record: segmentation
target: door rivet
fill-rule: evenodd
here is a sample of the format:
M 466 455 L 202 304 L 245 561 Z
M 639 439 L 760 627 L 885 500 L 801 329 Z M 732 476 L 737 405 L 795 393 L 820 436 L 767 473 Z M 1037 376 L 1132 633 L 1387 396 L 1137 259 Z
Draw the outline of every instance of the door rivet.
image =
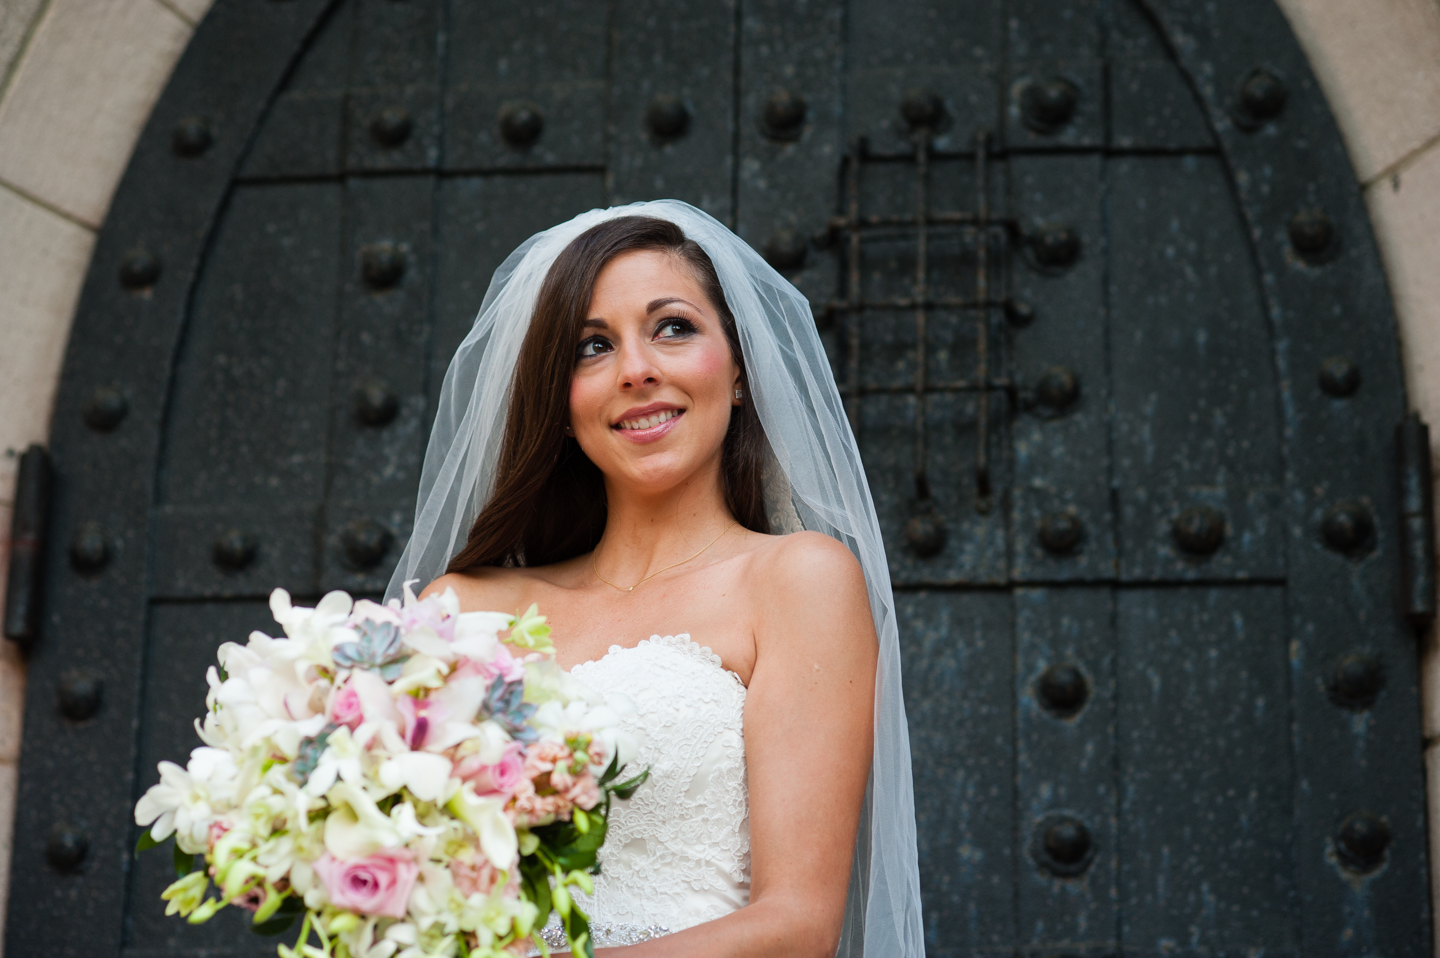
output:
M 1370 812 L 1354 812 L 1342 822 L 1336 833 L 1334 841 L 1338 859 L 1347 870 L 1363 874 L 1373 871 L 1382 864 L 1391 837 L 1388 825 L 1383 819 Z
M 1335 504 L 1327 510 L 1322 520 L 1321 529 L 1325 544 L 1333 550 L 1350 555 L 1356 555 L 1368 552 L 1373 544 L 1375 524 L 1369 509 L 1360 501 L 1346 500 Z
M 1077 374 L 1065 366 L 1056 365 L 1047 368 L 1041 375 L 1036 384 L 1036 398 L 1038 402 L 1056 412 L 1063 411 L 1074 403 L 1079 397 L 1080 387 Z
M 54 825 L 50 831 L 46 846 L 46 858 L 50 865 L 59 872 L 74 872 L 83 862 L 88 852 L 89 842 L 87 833 L 81 828 L 72 824 L 62 822 Z
M 906 524 L 905 531 L 907 542 L 914 553 L 921 558 L 930 558 L 940 553 L 943 549 L 947 539 L 947 529 L 940 517 L 931 510 L 913 516 Z
M 382 146 L 393 148 L 402 145 L 411 135 L 413 128 L 413 120 L 406 109 L 391 106 L 383 109 L 371 120 L 370 133 L 373 139 Z
M 139 290 L 153 286 L 161 275 L 162 265 L 158 257 L 143 247 L 136 247 L 125 254 L 120 265 L 119 279 L 123 287 L 132 290 Z
M 779 140 L 789 140 L 797 138 L 801 132 L 808 110 L 808 104 L 804 98 L 785 89 L 781 89 L 774 92 L 767 98 L 763 108 L 762 130 L 769 138 Z
M 62 715 L 74 721 L 81 721 L 91 718 L 98 712 L 102 700 L 103 683 L 99 678 L 83 671 L 71 671 L 63 674 L 57 688 L 57 704 Z
M 98 572 L 107 565 L 111 556 L 109 544 L 100 526 L 93 522 L 86 522 L 77 529 L 69 548 L 69 556 L 72 567 L 79 572 L 88 573 Z
M 529 146 L 538 140 L 544 129 L 544 118 L 538 107 L 530 103 L 519 102 L 506 104 L 500 111 L 498 120 L 501 133 L 506 142 L 517 147 Z
M 678 138 L 685 133 L 689 126 L 690 116 L 688 109 L 680 97 L 672 94 L 658 94 L 651 101 L 646 110 L 646 123 L 652 134 L 662 140 Z
M 808 250 L 808 238 L 800 232 L 790 228 L 780 228 L 775 231 L 765 245 L 763 255 L 767 262 L 777 270 L 796 270 L 804 265 Z
M 207 120 L 202 117 L 186 117 L 177 122 L 172 131 L 171 148 L 174 153 L 180 156 L 190 158 L 202 155 L 213 144 L 213 135 Z
M 1359 367 L 1347 358 L 1341 357 L 1332 357 L 1322 362 L 1318 376 L 1319 387 L 1327 394 L 1337 398 L 1345 398 L 1355 393 L 1360 385 L 1361 377 Z
M 902 117 L 912 129 L 928 128 L 932 130 L 939 126 L 944 117 L 945 110 L 943 100 L 931 90 L 923 88 L 916 88 L 909 91 L 902 100 L 900 110 Z
M 1038 537 L 1043 549 L 1054 555 L 1061 556 L 1073 554 L 1079 546 L 1084 536 L 1084 528 L 1079 518 L 1068 510 L 1048 514 L 1041 519 L 1038 530 Z
M 1172 522 L 1172 534 L 1175 542 L 1181 551 L 1196 556 L 1207 556 L 1213 554 L 1221 545 L 1225 536 L 1225 516 L 1219 509 L 1206 505 L 1196 505 L 1184 509 Z
M 1058 877 L 1072 877 L 1080 875 L 1087 869 L 1094 857 L 1095 845 L 1087 824 L 1072 815 L 1057 814 L 1046 817 L 1038 824 L 1031 845 L 1031 855 L 1041 868 Z
M 403 251 L 391 242 L 379 242 L 363 246 L 361 250 L 361 267 L 362 277 L 367 285 L 376 290 L 383 290 L 392 288 L 399 283 L 405 272 L 405 256 Z
M 1028 240 L 1036 261 L 1040 266 L 1048 268 L 1063 268 L 1071 265 L 1077 260 L 1081 247 L 1080 238 L 1072 228 L 1060 225 L 1049 225 L 1040 228 L 1029 235 Z
M 345 528 L 343 535 L 343 545 L 345 556 L 352 568 L 361 571 L 373 568 L 381 562 L 389 549 L 392 539 L 391 533 L 383 526 L 373 520 L 359 519 L 350 522 Z
M 1346 656 L 1337 663 L 1329 685 L 1332 698 L 1340 706 L 1358 711 L 1368 709 L 1373 705 L 1384 686 L 1384 672 L 1380 660 L 1374 655 L 1363 652 L 1356 652 Z
M 1008 300 L 1005 305 L 1005 313 L 1010 324 L 1018 328 L 1026 327 L 1034 321 L 1035 315 L 1033 307 L 1027 302 L 1015 300 Z
M 128 402 L 123 394 L 114 387 L 103 386 L 96 389 L 83 409 L 82 416 L 86 424 L 95 431 L 106 432 L 118 426 L 128 413 Z
M 1037 133 L 1052 134 L 1072 120 L 1078 104 L 1079 92 L 1075 84 L 1062 77 L 1053 77 L 1043 81 L 1027 83 L 1023 88 L 1020 97 L 1022 114 L 1025 125 Z
M 1336 230 L 1334 222 L 1326 212 L 1317 208 L 1308 208 L 1295 213 L 1290 220 L 1288 226 L 1288 234 L 1295 251 L 1303 258 L 1309 261 L 1319 261 L 1329 253 L 1336 239 Z
M 1287 101 L 1287 91 L 1281 80 L 1269 71 L 1262 69 L 1255 69 L 1246 76 L 1240 84 L 1235 107 L 1232 112 L 1237 123 L 1242 129 L 1254 130 L 1280 115 L 1283 111 Z
M 1084 674 L 1073 664 L 1063 663 L 1050 666 L 1039 677 L 1036 686 L 1039 701 L 1045 709 L 1058 717 L 1069 717 L 1079 712 L 1088 701 L 1089 685 Z
M 398 395 L 386 384 L 377 380 L 367 380 L 358 386 L 355 396 L 355 408 L 357 417 L 363 424 L 374 427 L 387 425 L 394 420 L 399 410 Z
M 258 547 L 255 537 L 239 529 L 230 529 L 220 534 L 215 540 L 212 546 L 212 558 L 217 565 L 228 570 L 239 571 L 249 566 L 255 559 Z

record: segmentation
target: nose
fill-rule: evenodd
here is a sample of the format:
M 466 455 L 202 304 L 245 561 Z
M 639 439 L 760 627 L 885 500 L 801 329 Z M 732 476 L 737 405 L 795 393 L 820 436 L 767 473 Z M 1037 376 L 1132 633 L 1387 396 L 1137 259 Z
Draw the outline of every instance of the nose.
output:
M 652 350 L 648 348 L 648 344 L 625 344 L 619 349 L 618 380 L 619 389 L 627 391 L 657 386 L 662 382 L 661 373 Z

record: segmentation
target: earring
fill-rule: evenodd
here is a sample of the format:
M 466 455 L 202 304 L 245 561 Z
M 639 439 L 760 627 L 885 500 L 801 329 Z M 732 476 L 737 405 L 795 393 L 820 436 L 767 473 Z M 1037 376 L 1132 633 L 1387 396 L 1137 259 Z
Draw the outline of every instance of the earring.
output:
M 574 433 L 573 426 L 568 424 L 564 427 L 564 431 L 567 436 L 573 437 Z
M 738 400 L 743 398 L 743 389 L 736 388 L 734 394 L 736 399 Z

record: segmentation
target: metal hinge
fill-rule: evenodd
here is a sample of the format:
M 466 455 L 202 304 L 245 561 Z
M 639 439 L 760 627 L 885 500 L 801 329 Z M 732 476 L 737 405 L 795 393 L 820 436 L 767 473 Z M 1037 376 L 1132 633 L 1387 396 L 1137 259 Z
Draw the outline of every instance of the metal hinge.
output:
M 1417 629 L 1427 627 L 1436 616 L 1436 561 L 1431 458 L 1429 430 L 1417 413 L 1410 413 L 1396 429 L 1397 462 L 1400 485 L 1401 537 L 1401 583 L 1404 614 Z
M 29 647 L 38 639 L 41 620 L 41 584 L 43 580 L 45 539 L 52 483 L 52 469 L 48 453 L 38 445 L 31 445 L 20 458 L 9 547 L 9 562 L 4 615 L 4 633 L 7 638 Z

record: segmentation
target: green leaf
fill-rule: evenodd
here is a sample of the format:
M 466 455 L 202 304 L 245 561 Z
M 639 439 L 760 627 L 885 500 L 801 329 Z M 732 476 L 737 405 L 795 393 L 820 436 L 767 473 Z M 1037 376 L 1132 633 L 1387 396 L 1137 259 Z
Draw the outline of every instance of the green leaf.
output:
M 150 827 L 147 827 L 142 833 L 135 847 L 136 854 L 140 853 L 159 846 L 163 842 L 156 841 L 152 836 Z
M 527 897 L 536 905 L 539 915 L 537 926 L 543 926 L 548 919 L 552 909 L 551 893 L 548 870 L 537 856 L 527 856 L 521 860 L 520 867 L 522 883 L 522 889 Z
M 605 772 L 598 781 L 598 785 L 602 787 L 606 786 L 618 776 L 622 769 L 619 763 L 619 754 L 617 749 L 616 754 L 612 757 L 612 761 Z
M 648 778 L 651 770 L 647 767 L 642 773 L 621 783 L 611 786 L 610 791 L 622 800 L 631 798 L 635 792 Z
M 590 929 L 588 918 L 578 905 L 572 905 L 569 915 L 563 921 L 564 928 L 572 948 L 572 954 L 577 957 L 594 958 L 593 944 L 590 939 Z
M 196 870 L 195 855 L 183 852 L 179 847 L 177 841 L 173 848 L 173 859 L 177 877 L 182 878 Z
M 257 935 L 266 936 L 274 936 L 282 934 L 291 928 L 298 916 L 297 912 L 289 915 L 277 913 L 274 917 L 262 923 L 251 925 L 251 931 Z

